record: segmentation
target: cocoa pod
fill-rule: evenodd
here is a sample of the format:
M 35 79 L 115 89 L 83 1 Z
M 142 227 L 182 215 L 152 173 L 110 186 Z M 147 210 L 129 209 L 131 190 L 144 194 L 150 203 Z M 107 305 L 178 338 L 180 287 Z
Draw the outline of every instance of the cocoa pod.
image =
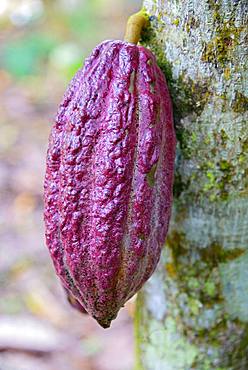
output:
M 105 41 L 95 48 L 82 69 L 80 69 L 72 80 L 61 103 L 50 135 L 44 188 L 46 240 L 57 273 L 63 285 L 87 312 L 95 318 L 102 327 L 108 327 L 126 301 L 135 294 L 152 274 L 159 260 L 161 251 L 167 232 L 171 209 L 175 142 L 171 103 L 165 79 L 156 62 L 154 55 L 144 47 L 121 41 Z

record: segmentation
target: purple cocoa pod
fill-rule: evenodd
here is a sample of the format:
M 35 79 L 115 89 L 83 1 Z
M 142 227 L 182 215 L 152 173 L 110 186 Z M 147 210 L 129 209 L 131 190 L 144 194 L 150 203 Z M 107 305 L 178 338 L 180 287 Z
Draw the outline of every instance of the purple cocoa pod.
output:
M 171 211 L 175 138 L 170 97 L 164 76 L 156 63 L 154 55 L 144 47 L 121 41 L 105 41 L 95 48 L 91 55 L 72 80 L 61 103 L 50 134 L 45 181 L 45 215 L 46 241 L 57 273 L 63 285 L 87 312 L 96 319 L 102 327 L 107 328 L 125 302 L 135 294 L 152 274 L 158 262 L 166 235 Z

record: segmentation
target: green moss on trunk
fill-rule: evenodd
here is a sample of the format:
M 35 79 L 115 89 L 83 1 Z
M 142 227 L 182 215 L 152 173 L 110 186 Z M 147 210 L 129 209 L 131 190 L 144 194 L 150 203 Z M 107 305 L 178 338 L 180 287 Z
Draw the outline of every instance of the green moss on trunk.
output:
M 173 103 L 175 123 L 178 142 L 174 194 L 174 204 L 170 230 L 159 267 L 140 295 L 135 323 L 138 368 L 146 370 L 210 370 L 214 369 L 231 370 L 248 368 L 247 339 L 248 307 L 248 166 L 247 91 L 245 87 L 245 67 L 248 61 L 244 46 L 247 39 L 247 4 L 245 0 L 237 2 L 217 1 L 173 1 L 161 2 L 145 0 L 144 4 L 151 17 L 151 26 L 143 35 L 143 43 L 153 51 L 167 79 Z

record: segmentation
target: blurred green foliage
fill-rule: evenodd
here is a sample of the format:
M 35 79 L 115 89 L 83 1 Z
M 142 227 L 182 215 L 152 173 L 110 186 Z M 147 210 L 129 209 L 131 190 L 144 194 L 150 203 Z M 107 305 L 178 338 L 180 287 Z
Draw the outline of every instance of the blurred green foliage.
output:
M 35 33 L 18 40 L 11 41 L 5 46 L 3 50 L 3 54 L 2 67 L 12 74 L 17 77 L 22 77 L 39 72 L 39 67 L 42 62 L 46 61 L 51 51 L 57 46 L 58 42 L 54 38 L 47 34 L 43 33 Z
M 68 26 L 69 30 L 70 29 L 81 37 L 83 36 L 81 35 L 87 35 L 90 31 L 90 36 L 91 38 L 95 36 L 100 31 L 97 27 L 96 17 L 97 13 L 97 5 L 98 1 L 95 0 L 91 1 L 86 1 L 82 7 L 82 5 L 76 10 L 70 12 L 69 16 L 66 17 L 65 21 Z

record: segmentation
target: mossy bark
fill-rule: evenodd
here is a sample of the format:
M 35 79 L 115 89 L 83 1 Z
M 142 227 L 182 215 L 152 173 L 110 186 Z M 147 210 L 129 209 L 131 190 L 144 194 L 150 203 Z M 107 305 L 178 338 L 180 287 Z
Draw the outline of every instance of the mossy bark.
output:
M 178 1 L 144 0 L 144 6 L 150 17 L 151 25 L 144 34 L 142 43 L 153 51 L 167 78 L 173 102 L 178 143 L 174 192 L 174 205 L 169 234 L 157 270 L 139 295 L 135 323 L 137 358 L 137 369 L 152 370 L 213 370 L 240 370 L 248 368 L 248 180 L 247 69 L 247 23 L 248 5 L 246 0 L 190 0 Z

